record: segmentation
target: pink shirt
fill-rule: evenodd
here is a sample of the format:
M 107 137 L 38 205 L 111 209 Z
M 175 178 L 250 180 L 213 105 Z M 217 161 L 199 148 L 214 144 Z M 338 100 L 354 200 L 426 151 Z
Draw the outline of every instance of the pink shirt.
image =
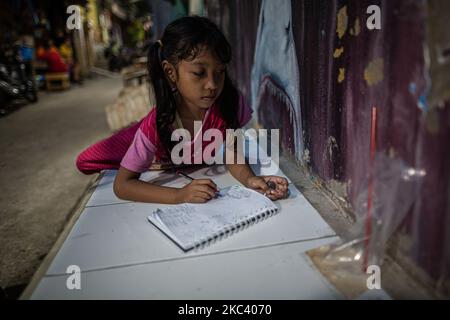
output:
M 152 163 L 170 163 L 170 160 L 165 160 L 164 155 L 164 150 L 159 139 L 156 127 L 156 108 L 153 108 L 149 113 L 142 121 L 127 152 L 120 163 L 121 166 L 131 171 L 139 173 L 147 171 L 150 167 Z M 226 124 L 219 111 L 219 105 L 213 104 L 208 110 L 203 121 L 200 134 L 196 135 L 195 140 L 208 129 L 213 128 L 221 130 L 224 140 L 225 138 L 225 132 L 227 128 Z M 239 98 L 238 116 L 238 122 L 242 128 L 251 118 L 253 111 L 246 102 L 242 94 Z M 204 140 L 202 145 L 203 149 L 212 142 Z M 193 148 L 194 141 L 192 141 L 191 152 Z

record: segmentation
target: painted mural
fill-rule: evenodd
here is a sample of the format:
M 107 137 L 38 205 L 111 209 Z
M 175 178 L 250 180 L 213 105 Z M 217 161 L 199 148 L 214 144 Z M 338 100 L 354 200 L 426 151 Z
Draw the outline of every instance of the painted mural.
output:
M 448 94 L 449 34 L 438 30 L 450 30 L 448 15 L 448 3 L 444 0 L 397 0 L 313 0 L 271 1 L 206 0 L 205 9 L 216 13 L 210 17 L 224 29 L 233 47 L 234 57 L 231 73 L 240 89 L 252 103 L 260 126 L 267 128 L 280 128 L 283 148 L 300 164 L 305 167 L 332 192 L 339 192 L 354 209 L 361 193 L 367 192 L 368 173 L 381 165 L 370 163 L 371 114 L 376 107 L 376 153 L 408 168 L 414 168 L 424 173 L 420 192 L 407 210 L 399 200 L 390 211 L 394 215 L 401 214 L 405 216 L 397 232 L 402 241 L 393 251 L 407 257 L 421 272 L 425 271 L 427 278 L 439 292 L 450 295 L 450 164 L 450 103 Z M 367 8 L 373 5 L 380 7 L 380 29 L 369 29 Z M 374 179 L 381 179 L 382 175 L 375 172 Z M 402 189 L 395 190 L 401 198 Z
M 251 100 L 258 122 L 263 123 L 266 129 L 280 128 L 283 146 L 300 160 L 303 154 L 303 140 L 302 133 L 300 95 L 300 79 L 298 63 L 292 30 L 292 13 L 290 0 L 275 1 L 263 0 L 259 15 L 258 27 L 254 57 L 254 63 L 251 76 Z

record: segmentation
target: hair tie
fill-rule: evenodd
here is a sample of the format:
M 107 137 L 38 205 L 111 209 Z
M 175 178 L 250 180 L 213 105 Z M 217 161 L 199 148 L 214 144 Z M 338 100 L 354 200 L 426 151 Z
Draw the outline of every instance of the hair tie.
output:
M 157 44 L 158 42 L 161 48 L 163 47 L 163 44 L 161 40 L 157 40 Z

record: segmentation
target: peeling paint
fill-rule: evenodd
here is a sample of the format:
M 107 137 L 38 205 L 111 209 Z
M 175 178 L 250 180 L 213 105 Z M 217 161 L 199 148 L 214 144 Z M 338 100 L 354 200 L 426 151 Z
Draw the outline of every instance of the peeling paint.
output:
M 345 79 L 345 68 L 339 68 L 338 83 L 342 83 Z
M 366 82 L 367 82 L 369 86 L 372 86 L 380 82 L 384 79 L 384 70 L 383 72 L 384 64 L 384 60 L 381 58 L 377 58 L 370 62 L 364 71 L 364 78 Z
M 338 148 L 337 142 L 334 136 L 329 136 L 327 140 L 326 146 L 324 154 L 324 158 L 328 157 L 329 160 L 331 160 L 333 156 L 333 149 L 337 150 Z
M 302 159 L 303 163 L 306 164 L 310 163 L 310 154 L 309 149 L 305 149 L 303 154 Z
M 342 201 L 346 201 L 344 200 L 348 198 L 348 188 L 347 183 L 341 182 L 334 179 L 328 181 L 328 186 L 332 191 L 336 197 L 337 197 Z
M 360 22 L 359 18 L 357 18 L 355 19 L 354 28 L 353 26 L 350 30 L 350 34 L 354 36 L 358 36 L 359 35 L 361 31 Z
M 348 25 L 348 19 L 347 10 L 347 6 L 343 6 L 339 11 L 337 17 L 337 27 L 336 31 L 338 35 L 339 39 L 340 39 L 345 35 Z
M 341 48 L 336 48 L 333 55 L 334 58 L 339 58 L 342 54 L 344 51 L 344 47 L 339 47 Z

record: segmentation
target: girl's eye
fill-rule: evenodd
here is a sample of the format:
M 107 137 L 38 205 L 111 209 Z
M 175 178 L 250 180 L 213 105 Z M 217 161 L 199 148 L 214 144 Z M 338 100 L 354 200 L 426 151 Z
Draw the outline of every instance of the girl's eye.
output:
M 193 72 L 194 75 L 198 77 L 201 77 L 205 75 L 205 71 L 201 71 L 203 72 Z M 216 73 L 220 74 L 224 74 L 226 70 L 226 68 L 223 69 L 216 72 Z

